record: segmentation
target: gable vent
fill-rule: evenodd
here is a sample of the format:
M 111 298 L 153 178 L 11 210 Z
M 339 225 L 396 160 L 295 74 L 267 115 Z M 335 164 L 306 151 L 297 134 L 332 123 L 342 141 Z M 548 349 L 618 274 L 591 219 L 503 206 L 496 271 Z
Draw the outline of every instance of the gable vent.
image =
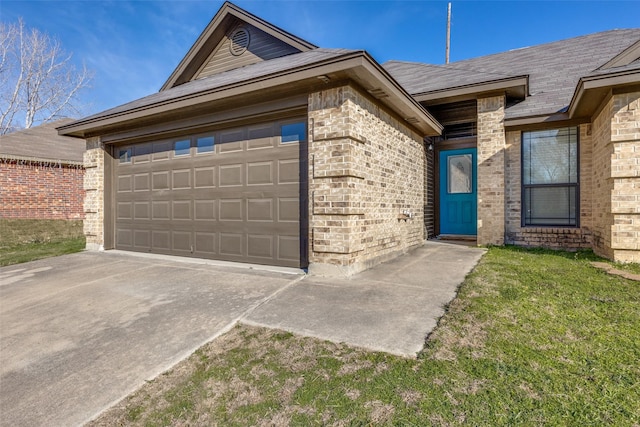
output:
M 239 56 L 243 54 L 247 49 L 249 45 L 250 40 L 250 36 L 248 31 L 244 28 L 239 28 L 232 33 L 230 37 L 231 42 L 230 45 L 230 53 L 235 56 Z

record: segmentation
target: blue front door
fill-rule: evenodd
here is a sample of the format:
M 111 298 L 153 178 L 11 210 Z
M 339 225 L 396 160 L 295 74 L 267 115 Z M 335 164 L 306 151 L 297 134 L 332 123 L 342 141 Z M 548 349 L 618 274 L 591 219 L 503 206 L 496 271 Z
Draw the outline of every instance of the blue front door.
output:
M 440 234 L 447 235 L 477 235 L 477 191 L 476 148 L 463 149 L 440 151 L 439 157 L 440 197 Z

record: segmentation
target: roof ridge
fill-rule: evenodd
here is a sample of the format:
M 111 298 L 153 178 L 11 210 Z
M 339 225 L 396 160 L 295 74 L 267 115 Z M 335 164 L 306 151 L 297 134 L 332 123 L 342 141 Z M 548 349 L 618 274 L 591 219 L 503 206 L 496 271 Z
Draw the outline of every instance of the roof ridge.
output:
M 395 62 L 409 64 L 417 65 L 423 67 L 436 68 L 446 70 L 454 70 L 472 72 L 479 74 L 488 75 L 492 75 L 504 77 L 514 77 L 518 74 L 499 73 L 490 71 L 482 71 L 470 68 L 463 68 L 452 66 L 452 64 L 434 64 L 417 62 L 403 61 L 393 61 Z M 384 66 L 392 61 L 388 61 L 382 66 Z

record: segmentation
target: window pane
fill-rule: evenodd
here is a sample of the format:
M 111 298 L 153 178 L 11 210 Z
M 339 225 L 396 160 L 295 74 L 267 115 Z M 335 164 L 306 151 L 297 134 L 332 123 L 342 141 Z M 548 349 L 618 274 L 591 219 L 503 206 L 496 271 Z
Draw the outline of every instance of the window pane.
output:
M 212 136 L 208 136 L 206 137 L 201 137 L 197 139 L 197 153 L 213 152 L 214 148 L 214 137 Z
M 281 126 L 281 142 L 283 143 L 302 142 L 306 141 L 306 126 L 304 122 L 297 122 L 299 123 L 287 124 Z
M 118 155 L 119 159 L 119 163 L 130 163 L 131 161 L 131 156 L 132 152 L 131 148 L 126 148 L 128 149 L 120 149 Z
M 562 225 L 573 226 L 577 225 L 577 221 L 576 198 L 577 190 L 575 186 L 543 186 L 541 187 L 535 187 L 525 188 L 523 200 L 525 220 L 525 225 Z
M 524 185 L 536 184 L 577 183 L 577 128 L 563 128 L 559 129 L 523 133 L 523 181 Z
M 465 154 L 463 155 L 453 155 L 448 157 L 448 193 L 452 194 L 461 193 L 472 193 L 472 154 Z
M 188 140 L 184 140 L 176 141 L 174 144 L 174 151 L 176 156 L 183 155 L 189 155 L 190 153 L 190 140 L 186 139 Z

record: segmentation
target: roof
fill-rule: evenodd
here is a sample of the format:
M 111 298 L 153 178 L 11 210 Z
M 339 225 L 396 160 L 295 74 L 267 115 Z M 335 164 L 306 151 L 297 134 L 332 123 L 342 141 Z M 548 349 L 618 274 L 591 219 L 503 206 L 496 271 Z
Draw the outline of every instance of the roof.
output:
M 73 119 L 66 118 L 35 127 L 18 131 L 0 136 L 0 158 L 9 159 L 70 163 L 82 163 L 85 149 L 85 144 L 77 139 L 70 137 L 58 135 L 56 128 L 63 125 L 73 122 Z
M 100 128 L 112 127 L 124 122 L 141 119 L 149 119 L 187 107 L 192 107 L 259 91 L 271 90 L 277 87 L 283 90 L 290 90 L 296 85 L 318 86 L 319 77 L 331 76 L 332 81 L 351 79 L 357 81 L 363 88 L 371 93 L 379 93 L 381 102 L 387 105 L 426 135 L 440 134 L 442 126 L 394 80 L 388 74 L 373 58 L 364 51 L 341 49 L 329 49 L 317 48 L 312 50 L 269 60 L 216 74 L 182 84 L 116 107 L 60 127 L 59 132 L 65 135 L 84 137 Z
M 440 91 L 461 85 L 493 81 L 510 77 L 529 75 L 529 96 L 523 101 L 508 108 L 506 112 L 506 119 L 553 114 L 567 110 L 580 79 L 593 73 L 611 73 L 617 69 L 613 68 L 598 71 L 598 69 L 631 47 L 640 40 L 640 29 L 627 29 L 602 32 L 569 39 L 451 63 L 446 65 L 433 65 L 395 61 L 388 62 L 383 65 L 398 82 L 404 86 L 413 96 Z M 638 69 L 637 64 L 630 68 Z

